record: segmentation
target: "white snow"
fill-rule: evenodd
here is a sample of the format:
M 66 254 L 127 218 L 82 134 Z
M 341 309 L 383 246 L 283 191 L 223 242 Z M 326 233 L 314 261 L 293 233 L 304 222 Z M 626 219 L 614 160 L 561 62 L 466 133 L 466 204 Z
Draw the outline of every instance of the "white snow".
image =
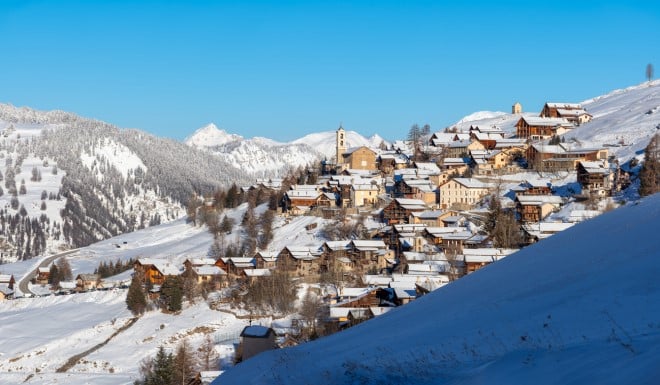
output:
M 147 172 L 147 168 L 138 156 L 125 146 L 110 139 L 105 139 L 100 144 L 93 148 L 89 149 L 89 153 L 81 155 L 81 160 L 85 166 L 93 170 L 94 161 L 100 162 L 102 160 L 107 161 L 110 165 L 115 167 L 124 178 L 127 178 L 130 170 L 135 170 L 138 166 Z M 103 176 L 97 173 L 98 178 Z
M 224 130 L 220 129 L 213 123 L 209 123 L 209 124 L 196 130 L 193 134 L 184 140 L 184 143 L 190 146 L 200 148 L 219 146 L 230 142 L 242 140 L 242 136 L 228 133 Z
M 248 384 L 308 384 L 312 378 L 315 384 L 457 384 L 502 383 L 514 384 L 653 383 L 660 373 L 657 360 L 660 349 L 660 287 L 656 282 L 660 266 L 660 241 L 655 235 L 660 219 L 660 193 L 637 204 L 632 204 L 583 223 L 523 250 L 394 311 L 340 333 L 293 348 L 263 353 L 223 373 L 213 384 L 241 383 Z

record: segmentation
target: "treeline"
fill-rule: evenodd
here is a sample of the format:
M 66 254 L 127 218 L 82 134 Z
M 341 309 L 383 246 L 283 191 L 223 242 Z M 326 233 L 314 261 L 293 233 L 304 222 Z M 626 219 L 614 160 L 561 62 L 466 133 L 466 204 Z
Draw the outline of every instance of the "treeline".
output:
M 136 260 L 132 258 L 128 258 L 130 259 L 123 261 L 120 259 L 118 257 L 115 263 L 103 261 L 100 262 L 98 266 L 94 271 L 94 274 L 98 274 L 101 278 L 105 278 L 113 276 L 121 273 L 128 270 L 132 269 Z

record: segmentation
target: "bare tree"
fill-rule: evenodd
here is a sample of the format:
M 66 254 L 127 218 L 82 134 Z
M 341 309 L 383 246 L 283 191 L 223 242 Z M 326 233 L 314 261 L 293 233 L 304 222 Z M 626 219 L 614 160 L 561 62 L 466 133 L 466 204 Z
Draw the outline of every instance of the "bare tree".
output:
M 652 80 L 654 73 L 654 69 L 652 64 L 650 62 L 646 67 L 646 77 L 649 82 Z
M 198 364 L 194 352 L 192 348 L 186 339 L 183 339 L 177 348 L 176 355 L 174 356 L 173 363 L 174 368 L 173 384 L 187 385 L 195 377 L 197 366 Z
M 219 369 L 219 355 L 215 349 L 215 345 L 212 338 L 210 334 L 207 334 L 204 339 L 203 343 L 198 349 L 200 364 L 202 370 L 207 371 L 214 371 Z

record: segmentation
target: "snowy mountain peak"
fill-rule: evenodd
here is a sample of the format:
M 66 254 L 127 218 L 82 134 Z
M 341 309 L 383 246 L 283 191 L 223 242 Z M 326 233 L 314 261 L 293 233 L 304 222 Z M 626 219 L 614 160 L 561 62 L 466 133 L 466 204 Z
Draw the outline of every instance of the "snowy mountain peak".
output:
M 194 147 L 213 147 L 223 145 L 227 143 L 244 139 L 239 135 L 227 133 L 225 130 L 219 129 L 214 123 L 210 123 L 205 126 L 198 129 L 189 137 L 185 139 L 185 144 Z

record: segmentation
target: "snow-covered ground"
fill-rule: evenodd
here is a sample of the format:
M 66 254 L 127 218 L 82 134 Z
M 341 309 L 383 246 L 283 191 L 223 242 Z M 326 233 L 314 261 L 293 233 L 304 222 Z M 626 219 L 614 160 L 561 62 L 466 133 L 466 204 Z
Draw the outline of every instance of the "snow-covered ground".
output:
M 357 384 L 459 384 L 504 383 L 513 384 L 654 383 L 660 374 L 657 359 L 660 353 L 660 286 L 656 283 L 660 266 L 660 241 L 655 234 L 660 221 L 660 193 L 639 203 L 631 204 L 581 224 L 536 244 L 394 311 L 340 333 L 293 348 L 263 353 L 225 372 L 213 384 Z

